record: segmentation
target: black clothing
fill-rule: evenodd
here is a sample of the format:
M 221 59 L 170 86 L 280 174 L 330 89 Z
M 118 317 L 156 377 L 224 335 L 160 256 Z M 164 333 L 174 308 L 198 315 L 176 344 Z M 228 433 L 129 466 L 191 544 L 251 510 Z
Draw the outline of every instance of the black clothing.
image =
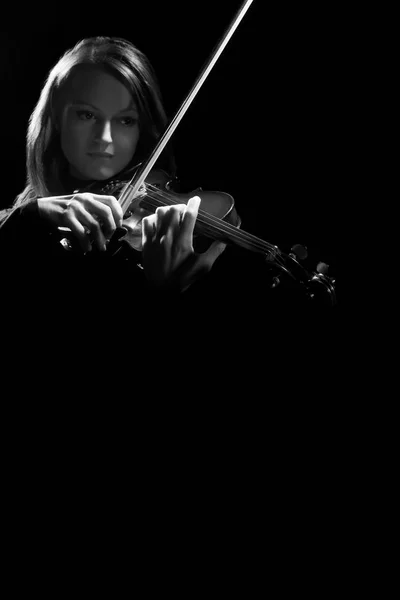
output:
M 113 351 L 113 345 L 132 345 L 134 354 L 145 345 L 166 358 L 178 357 L 183 360 L 186 352 L 202 346 L 219 350 L 233 359 L 244 356 L 253 361 L 269 359 L 274 343 L 285 338 L 285 333 L 304 326 L 304 315 L 311 319 L 314 327 L 313 308 L 307 308 L 296 290 L 271 291 L 271 276 L 263 258 L 236 247 L 228 247 L 215 262 L 212 269 L 182 294 L 172 289 L 155 293 L 147 284 L 144 272 L 140 267 L 140 254 L 126 245 L 116 256 L 94 250 L 89 253 L 67 251 L 61 246 L 59 231 L 38 216 L 37 201 L 14 210 L 0 229 L 1 285 L 1 311 L 4 327 L 9 327 L 8 343 L 24 346 L 46 341 L 48 348 L 59 344 L 62 348 L 79 346 L 87 353 L 87 341 L 93 353 L 102 350 Z
M 140 459 L 157 454 L 157 460 L 163 459 L 163 449 L 176 445 L 181 459 L 192 443 L 201 455 L 218 440 L 225 452 L 231 453 L 233 448 L 254 449 L 253 464 L 262 455 L 256 445 L 270 443 L 283 452 L 285 435 L 297 453 L 297 443 L 303 443 L 327 399 L 325 386 L 316 385 L 316 353 L 321 354 L 329 388 L 335 375 L 330 356 L 320 352 L 326 341 L 332 342 L 325 322 L 318 324 L 318 336 L 310 331 L 310 321 L 289 294 L 281 301 L 269 289 L 270 278 L 257 257 L 251 260 L 243 250 L 228 247 L 216 261 L 211 271 L 181 295 L 173 291 L 154 293 L 146 284 L 144 273 L 137 265 L 138 254 L 133 252 L 132 259 L 115 260 L 106 253 L 70 253 L 62 248 L 53 229 L 40 219 L 35 202 L 17 210 L 0 229 L 2 346 L 3 405 L 10 414 L 6 421 L 17 423 L 26 453 L 50 434 L 62 440 L 67 453 L 85 454 L 76 440 L 81 436 L 90 448 L 118 447 L 126 439 L 128 456 L 139 451 Z M 275 430 L 284 431 L 284 436 L 271 442 Z M 315 405 L 309 399 L 316 390 L 319 396 Z M 53 444 L 49 442 L 46 452 L 51 456 Z M 310 355 L 310 345 L 317 351 Z

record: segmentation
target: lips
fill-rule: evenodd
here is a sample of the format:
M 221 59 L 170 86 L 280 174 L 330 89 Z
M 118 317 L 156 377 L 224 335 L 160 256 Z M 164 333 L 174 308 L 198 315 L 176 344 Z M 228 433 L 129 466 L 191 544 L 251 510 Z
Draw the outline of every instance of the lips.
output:
M 92 153 L 88 153 L 90 157 L 91 156 L 97 158 L 107 158 L 109 159 L 113 157 L 113 155 L 108 153 L 94 152 Z

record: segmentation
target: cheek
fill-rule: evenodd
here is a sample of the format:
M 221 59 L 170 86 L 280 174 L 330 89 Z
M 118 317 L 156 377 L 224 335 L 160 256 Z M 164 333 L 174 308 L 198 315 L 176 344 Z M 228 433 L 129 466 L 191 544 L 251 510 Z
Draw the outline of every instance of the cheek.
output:
M 62 129 L 61 136 L 61 145 L 63 150 L 65 154 L 69 155 L 78 153 L 80 149 L 84 144 L 84 140 L 85 136 L 83 131 L 70 125 Z
M 118 147 L 119 151 L 125 155 L 133 155 L 135 151 L 138 142 L 139 136 L 139 132 L 135 131 L 131 133 L 129 132 L 125 132 L 121 133 L 118 137 Z

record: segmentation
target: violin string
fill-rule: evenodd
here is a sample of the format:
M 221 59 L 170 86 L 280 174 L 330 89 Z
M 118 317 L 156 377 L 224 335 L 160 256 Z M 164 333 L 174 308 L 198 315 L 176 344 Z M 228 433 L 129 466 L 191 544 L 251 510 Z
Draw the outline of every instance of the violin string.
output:
M 246 248 L 250 245 L 254 251 L 265 252 L 272 252 L 276 253 L 277 247 L 249 233 L 244 231 L 229 223 L 204 211 L 199 210 L 197 219 L 209 235 L 215 239 L 220 239 L 215 233 L 215 231 L 227 234 L 228 238 L 232 238 L 239 243 L 242 241 Z M 150 194 L 147 194 L 142 203 L 146 203 L 146 199 L 154 200 L 156 206 L 167 206 L 170 204 L 178 204 L 173 195 L 162 193 L 154 186 L 149 185 Z M 154 208 L 153 204 L 150 200 L 149 204 Z M 167 197 L 168 202 L 164 201 Z
M 207 231 L 208 234 L 215 239 L 221 239 L 215 234 L 215 230 L 227 233 L 229 237 L 241 241 L 246 241 L 250 246 L 252 250 L 267 254 L 267 259 L 270 264 L 276 264 L 288 274 L 293 277 L 292 273 L 288 270 L 281 252 L 279 248 L 249 233 L 239 229 L 235 226 L 204 211 L 198 210 L 198 218 Z M 155 186 L 151 184 L 145 184 L 150 189 L 151 194 L 147 193 L 144 202 L 149 198 L 155 201 L 153 205 L 150 201 L 152 209 L 161 205 L 166 206 L 179 203 L 173 194 L 167 194 L 162 192 Z M 168 198 L 168 202 L 164 201 L 164 197 Z M 245 249 L 249 247 L 247 244 L 244 244 Z
M 251 234 L 244 232 L 236 227 L 200 209 L 198 213 L 197 221 L 200 222 L 209 235 L 215 239 L 220 239 L 215 233 L 215 231 L 225 232 L 235 239 L 246 241 L 253 242 L 253 247 L 261 252 L 275 248 L 275 247 Z M 152 192 L 151 194 L 147 193 L 145 197 L 141 200 L 142 204 L 146 204 L 146 199 L 149 207 L 153 209 L 162 206 L 166 206 L 179 203 L 172 194 L 163 193 L 154 185 L 146 183 L 146 189 Z M 128 198 L 122 198 L 121 194 L 119 201 L 122 207 L 128 204 Z M 154 203 L 148 200 L 154 199 Z M 164 201 L 167 197 L 168 202 Z M 254 245 L 258 244 L 257 249 Z
M 246 249 L 249 246 L 243 242 L 248 242 L 252 250 L 267 254 L 267 259 L 270 264 L 276 264 L 291 276 L 291 274 L 286 267 L 279 248 L 269 243 L 222 220 L 204 211 L 198 210 L 198 218 L 204 227 L 208 219 L 212 225 L 209 229 L 208 234 L 215 239 L 221 239 L 215 235 L 215 229 L 220 230 L 228 234 L 228 238 L 239 240 Z M 162 193 L 157 186 L 146 183 L 146 191 L 150 190 L 151 194 L 146 193 L 140 202 L 149 204 L 152 209 L 162 206 L 167 206 L 173 204 L 179 204 L 174 195 Z M 128 188 L 126 187 L 118 199 L 124 211 L 132 202 Z M 168 203 L 164 198 L 168 198 Z

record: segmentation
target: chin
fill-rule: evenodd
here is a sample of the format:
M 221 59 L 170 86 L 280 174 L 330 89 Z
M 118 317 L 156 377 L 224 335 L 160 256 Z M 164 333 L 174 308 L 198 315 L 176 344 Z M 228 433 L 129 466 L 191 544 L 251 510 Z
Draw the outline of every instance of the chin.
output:
M 107 168 L 103 168 L 101 169 L 94 169 L 90 170 L 90 178 L 93 179 L 100 181 L 106 180 L 112 177 L 118 172 L 114 169 Z
M 114 176 L 115 174 L 115 172 L 113 171 L 108 172 L 110 173 L 104 174 L 106 173 L 97 174 L 92 178 L 95 179 L 99 181 L 104 181 Z

